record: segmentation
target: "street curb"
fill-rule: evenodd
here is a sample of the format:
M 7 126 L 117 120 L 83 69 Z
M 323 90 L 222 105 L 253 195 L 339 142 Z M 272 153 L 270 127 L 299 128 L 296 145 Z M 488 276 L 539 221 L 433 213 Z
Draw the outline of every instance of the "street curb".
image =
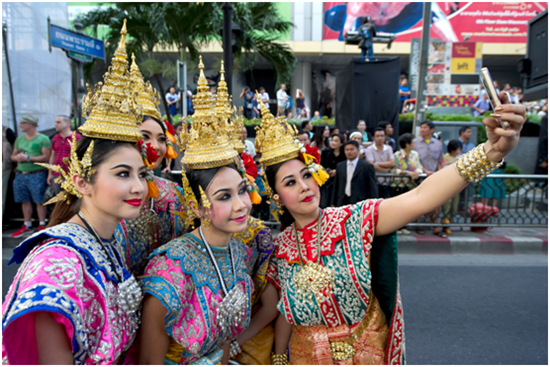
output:
M 457 254 L 505 255 L 548 255 L 548 237 L 542 237 L 507 236 L 497 237 L 451 236 L 444 238 L 430 236 L 398 235 L 398 250 L 399 254 L 420 254 L 424 255 L 428 254 L 439 255 L 446 254 L 450 255 Z

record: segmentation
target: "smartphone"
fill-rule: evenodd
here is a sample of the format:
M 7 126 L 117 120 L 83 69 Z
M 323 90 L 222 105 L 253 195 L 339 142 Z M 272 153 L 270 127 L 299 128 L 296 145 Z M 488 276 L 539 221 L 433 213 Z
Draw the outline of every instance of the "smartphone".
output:
M 491 104 L 493 111 L 495 111 L 495 108 L 501 106 L 501 102 L 495 87 L 494 88 L 494 83 L 488 68 L 485 67 L 481 69 L 480 78 L 485 90 L 488 95 L 490 104 Z M 506 129 L 510 128 L 510 124 L 506 121 L 504 121 L 497 119 L 501 125 L 502 128 Z

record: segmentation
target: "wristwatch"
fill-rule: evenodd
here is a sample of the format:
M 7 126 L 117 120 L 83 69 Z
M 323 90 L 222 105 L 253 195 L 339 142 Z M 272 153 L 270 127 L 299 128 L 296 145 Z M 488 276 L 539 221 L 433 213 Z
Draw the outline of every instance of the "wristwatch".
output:
M 29 162 L 30 162 L 30 156 L 27 156 L 27 157 L 26 161 Z

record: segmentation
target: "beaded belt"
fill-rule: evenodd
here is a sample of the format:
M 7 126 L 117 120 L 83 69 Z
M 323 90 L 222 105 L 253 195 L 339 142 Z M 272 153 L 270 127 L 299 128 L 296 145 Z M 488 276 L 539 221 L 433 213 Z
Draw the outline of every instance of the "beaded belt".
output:
M 358 328 L 350 337 L 347 341 L 341 342 L 330 342 L 330 348 L 333 360 L 337 361 L 341 361 L 345 360 L 354 356 L 356 351 L 355 347 L 353 345 L 361 336 L 368 326 L 372 317 L 374 310 L 375 299 L 371 289 L 369 300 L 369 305 L 365 317 Z

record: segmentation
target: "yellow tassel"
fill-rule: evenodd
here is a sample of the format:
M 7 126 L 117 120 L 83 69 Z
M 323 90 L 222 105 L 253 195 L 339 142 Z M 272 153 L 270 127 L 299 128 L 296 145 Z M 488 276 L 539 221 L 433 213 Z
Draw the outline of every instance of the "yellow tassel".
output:
M 177 154 L 176 152 L 171 145 L 167 145 L 167 151 L 165 157 L 166 158 L 173 159 L 177 158 Z
M 256 189 L 255 189 L 250 193 L 249 194 L 252 204 L 261 204 L 262 199 L 261 198 L 261 197 Z
M 328 173 L 322 168 L 321 167 L 318 171 L 313 173 L 312 175 L 319 186 L 322 186 L 330 177 Z
M 166 131 L 166 136 L 171 143 L 175 144 L 176 142 L 176 138 L 168 131 Z
M 155 198 L 159 195 L 159 190 L 156 184 L 152 179 L 151 181 L 147 181 L 148 191 L 148 197 Z

